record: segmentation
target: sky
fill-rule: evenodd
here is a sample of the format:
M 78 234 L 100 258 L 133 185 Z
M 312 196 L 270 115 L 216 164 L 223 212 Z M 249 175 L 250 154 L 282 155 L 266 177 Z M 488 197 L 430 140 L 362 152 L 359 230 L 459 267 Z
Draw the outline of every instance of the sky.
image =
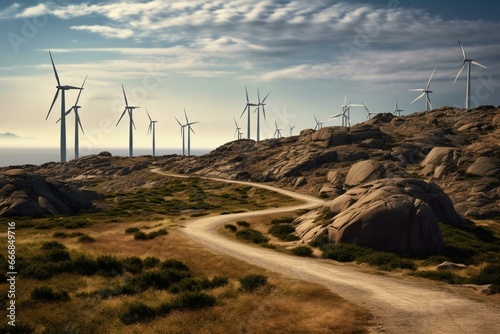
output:
M 247 138 L 247 115 L 241 116 L 246 104 L 245 91 L 247 87 L 251 103 L 257 103 L 257 88 L 262 97 L 271 92 L 266 101 L 266 119 L 262 121 L 261 138 L 272 138 L 276 125 L 288 136 L 290 126 L 294 126 L 293 134 L 315 126 L 314 116 L 326 126 L 339 126 L 340 119 L 329 120 L 330 116 L 340 113 L 346 95 L 348 102 L 365 104 L 371 112 L 394 112 L 395 96 L 404 115 L 425 110 L 424 98 L 410 104 L 420 94 L 407 90 L 425 87 L 434 68 L 430 99 L 434 108 L 444 106 L 465 107 L 466 71 L 452 84 L 462 64 L 462 53 L 458 44 L 459 39 L 469 56 L 488 68 L 472 67 L 472 106 L 489 104 L 500 105 L 500 4 L 495 1 L 378 0 L 374 1 L 216 0 L 200 0 L 86 1 L 75 3 L 65 0 L 37 1 L 3 1 L 0 5 L 0 100 L 2 105 L 0 133 L 10 132 L 25 138 L 23 146 L 59 146 L 61 105 L 58 100 L 46 121 L 47 114 L 56 90 L 56 82 L 49 56 L 51 51 L 62 85 L 80 86 L 87 75 L 87 80 L 79 101 L 81 121 L 85 131 L 80 137 L 82 153 L 113 147 L 127 148 L 128 144 L 128 116 L 115 126 L 124 109 L 123 84 L 130 105 L 141 106 L 133 111 L 135 147 L 150 147 L 152 138 L 147 133 L 149 122 L 145 109 L 156 122 L 157 148 L 181 148 L 180 128 L 175 118 L 184 123 L 184 107 L 193 126 L 191 149 L 214 148 L 236 139 L 234 119 Z M 69 157 L 74 135 L 74 114 L 66 117 Z M 351 111 L 351 124 L 366 121 L 367 113 L 361 107 Z M 78 91 L 72 89 L 66 93 L 66 110 L 74 104 Z M 250 138 L 256 139 L 256 114 L 252 108 Z

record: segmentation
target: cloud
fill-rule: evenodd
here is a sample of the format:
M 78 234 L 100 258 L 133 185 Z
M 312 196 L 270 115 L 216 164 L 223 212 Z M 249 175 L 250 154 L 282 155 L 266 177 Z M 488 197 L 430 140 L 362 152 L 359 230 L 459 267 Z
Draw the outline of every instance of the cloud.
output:
M 105 26 L 93 25 L 91 26 L 85 25 L 81 26 L 73 26 L 69 28 L 73 30 L 88 31 L 93 33 L 97 33 L 107 38 L 112 38 L 125 39 L 130 37 L 133 35 L 133 31 L 129 29 L 122 29 Z

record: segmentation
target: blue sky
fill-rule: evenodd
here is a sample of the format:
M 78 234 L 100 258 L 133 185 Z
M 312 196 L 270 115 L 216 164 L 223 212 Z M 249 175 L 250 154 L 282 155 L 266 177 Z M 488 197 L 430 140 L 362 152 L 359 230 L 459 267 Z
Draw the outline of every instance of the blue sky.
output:
M 80 138 L 85 148 L 127 147 L 128 141 L 127 121 L 115 126 L 124 106 L 121 84 L 125 86 L 130 104 L 141 106 L 134 114 L 136 147 L 149 147 L 147 108 L 157 122 L 157 147 L 181 147 L 179 127 L 174 117 L 182 119 L 185 107 L 192 121 L 200 121 L 193 127 L 197 134 L 192 137 L 192 148 L 213 148 L 235 139 L 233 117 L 237 120 L 246 138 L 247 117 L 239 118 L 245 105 L 245 85 L 252 101 L 256 103 L 258 87 L 263 95 L 272 92 L 266 103 L 267 120 L 262 128 L 262 138 L 273 137 L 275 122 L 288 134 L 288 124 L 295 126 L 294 132 L 314 127 L 314 115 L 328 125 L 340 125 L 340 120 L 327 121 L 330 115 L 339 113 L 345 96 L 353 103 L 365 103 L 372 112 L 393 112 L 395 94 L 405 115 L 425 109 L 424 99 L 409 104 L 419 94 L 406 90 L 424 87 L 435 66 L 436 72 L 431 86 L 433 107 L 445 105 L 463 107 L 465 103 L 465 71 L 453 87 L 453 81 L 462 63 L 462 57 L 457 40 L 461 41 L 468 55 L 488 68 L 472 68 L 472 101 L 473 105 L 500 104 L 500 5 L 493 1 L 429 1 L 425 0 L 345 1 L 324 0 L 311 2 L 299 1 L 220 0 L 166 1 L 155 0 L 133 1 L 86 1 L 75 4 L 65 0 L 46 1 L 2 1 L 0 8 L 0 25 L 3 36 L 0 40 L 0 95 L 3 119 L 0 123 L 0 133 L 12 132 L 24 137 L 36 137 L 29 145 L 58 146 L 60 103 L 56 104 L 47 121 L 45 117 L 55 92 L 55 82 L 48 51 L 52 51 L 62 84 L 79 86 L 87 74 L 88 79 L 80 100 L 80 117 L 87 134 Z M 353 124 L 366 120 L 366 111 L 356 108 L 351 114 Z M 69 151 L 74 133 L 73 114 L 67 117 Z M 252 113 L 251 138 L 256 138 L 256 115 Z M 67 93 L 67 109 L 75 101 L 76 92 Z

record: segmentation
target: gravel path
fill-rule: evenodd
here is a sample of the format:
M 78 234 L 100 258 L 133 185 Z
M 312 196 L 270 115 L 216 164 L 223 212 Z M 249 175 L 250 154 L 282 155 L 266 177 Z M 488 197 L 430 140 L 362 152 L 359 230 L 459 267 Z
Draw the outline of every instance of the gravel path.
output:
M 377 275 L 365 273 L 354 267 L 320 259 L 302 258 L 281 253 L 271 250 L 226 239 L 218 234 L 217 230 L 222 224 L 236 220 L 275 213 L 282 213 L 307 208 L 313 208 L 324 204 L 323 200 L 306 195 L 261 184 L 247 182 L 213 179 L 218 181 L 234 183 L 267 189 L 301 200 L 305 203 L 297 206 L 218 216 L 205 217 L 191 220 L 182 231 L 192 239 L 212 249 L 249 263 L 281 274 L 285 276 L 323 285 L 339 296 L 367 308 L 375 316 L 375 325 L 370 329 L 370 333 L 454 333 L 470 333 L 487 334 L 500 333 L 500 306 L 496 303 L 476 300 L 466 297 L 462 287 L 455 287 L 412 277 L 397 278 L 384 275 Z M 155 170 L 155 172 L 166 175 L 172 175 Z

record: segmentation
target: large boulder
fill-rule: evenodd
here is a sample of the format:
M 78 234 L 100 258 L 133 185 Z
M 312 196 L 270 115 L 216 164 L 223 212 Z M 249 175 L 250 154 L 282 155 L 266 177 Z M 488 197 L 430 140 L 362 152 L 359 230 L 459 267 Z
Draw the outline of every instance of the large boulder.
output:
M 83 191 L 72 185 L 61 181 L 49 178 L 45 178 L 38 174 L 31 172 L 27 172 L 21 169 L 11 169 L 0 174 L 0 216 L 6 217 L 19 216 L 41 217 L 47 215 L 70 214 L 77 213 L 82 210 L 88 210 L 93 207 L 92 200 L 101 198 L 100 195 L 92 191 Z
M 500 172 L 500 160 L 496 158 L 490 157 L 480 157 L 467 169 L 466 173 L 478 176 L 486 177 L 487 176 L 497 176 Z
M 425 176 L 431 176 L 437 178 L 441 178 L 445 175 L 451 170 L 457 167 L 458 161 L 460 157 L 460 152 L 457 148 L 449 147 L 434 147 L 422 162 L 421 165 L 423 168 L 421 174 Z
M 306 216 L 304 220 L 299 218 L 296 228 L 299 235 L 308 239 L 315 238 L 321 235 L 327 235 L 330 241 L 336 243 L 349 243 L 384 251 L 423 256 L 443 253 L 443 243 L 438 222 L 443 222 L 450 225 L 460 226 L 468 223 L 455 212 L 451 201 L 438 185 L 418 179 L 409 179 L 395 178 L 393 179 L 381 179 L 352 188 L 329 203 L 327 207 L 328 214 L 324 214 L 324 210 L 317 214 L 316 219 L 311 219 L 311 215 Z M 317 219 L 321 216 L 333 218 L 323 219 Z
M 345 184 L 349 186 L 355 186 L 364 183 L 382 178 L 386 176 L 386 171 L 384 166 L 380 163 L 376 161 L 372 160 L 366 160 L 355 163 L 350 169 L 346 177 Z

